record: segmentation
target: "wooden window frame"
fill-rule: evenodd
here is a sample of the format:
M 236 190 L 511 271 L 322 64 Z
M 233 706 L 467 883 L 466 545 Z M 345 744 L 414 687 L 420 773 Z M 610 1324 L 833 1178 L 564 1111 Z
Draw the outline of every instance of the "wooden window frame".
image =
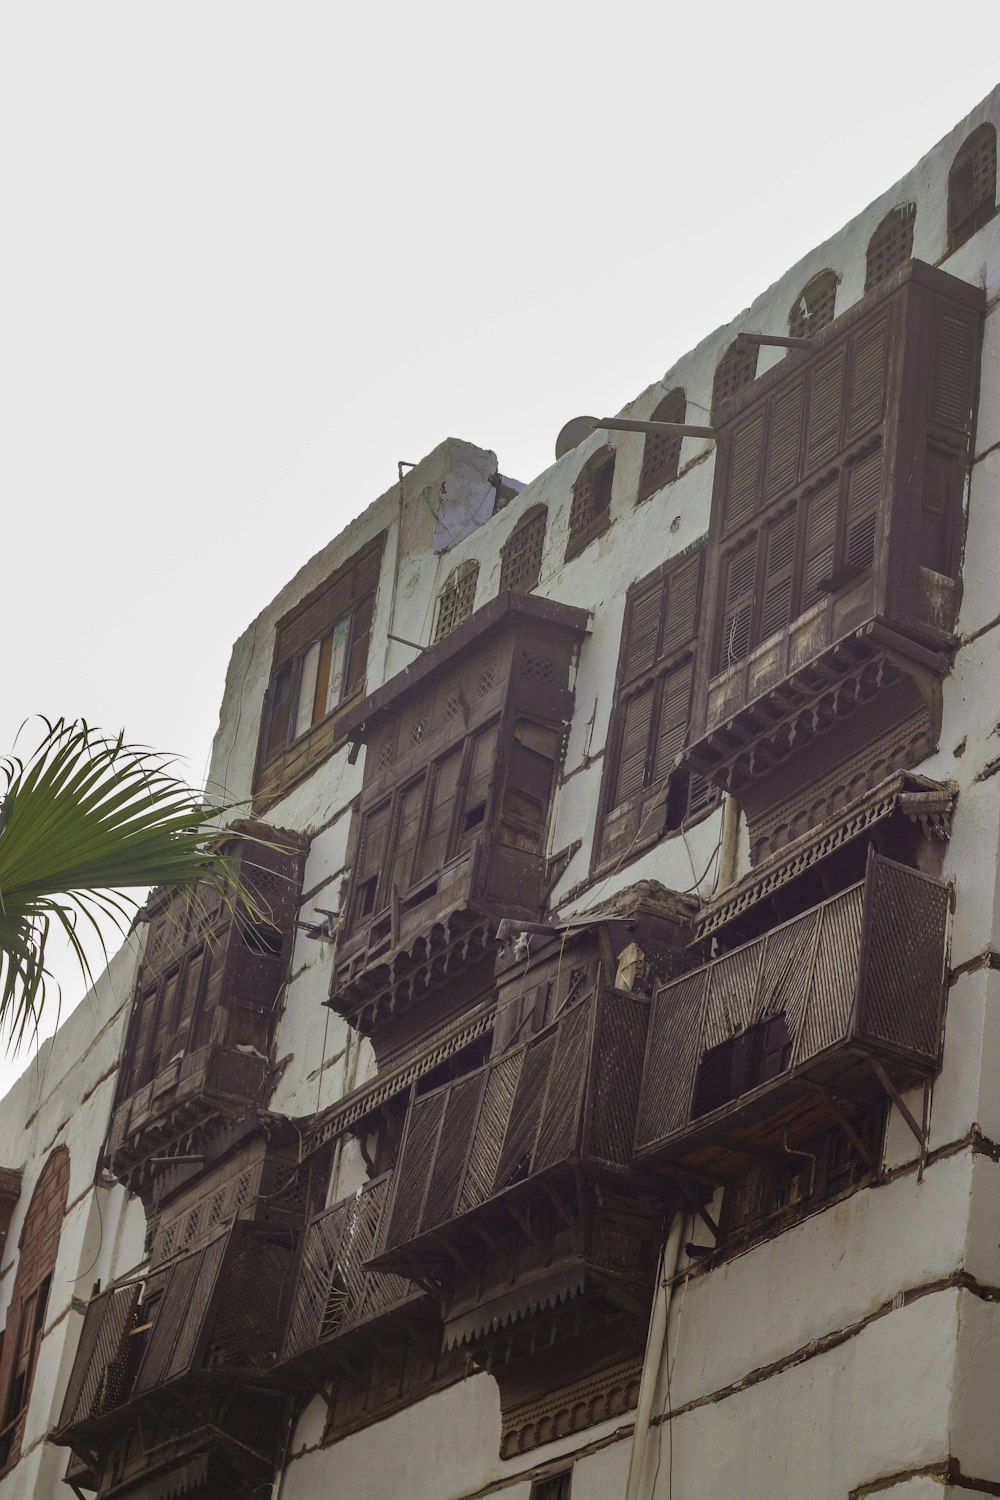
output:
M 571 1500 L 572 1472 L 572 1465 L 537 1476 L 531 1483 L 529 1500 Z
M 954 158 L 949 174 L 948 197 L 948 248 L 950 254 L 965 243 L 997 214 L 997 136 L 995 126 L 990 122 L 984 122 L 967 137 Z M 960 215 L 959 195 L 966 190 L 966 177 L 971 179 L 970 206 Z M 982 177 L 989 181 L 990 192 L 976 197 L 976 177 Z
M 677 480 L 683 437 L 660 434 L 647 434 L 645 441 L 636 503 L 646 501 L 667 484 Z M 650 421 L 684 423 L 686 416 L 687 401 L 685 389 L 677 387 L 667 393 L 654 409 Z
M 363 696 L 374 611 L 385 533 L 380 534 L 356 553 L 278 622 L 271 670 L 262 712 L 253 787 L 255 793 L 273 802 L 301 780 L 343 742 L 336 737 L 336 723 L 345 710 Z M 342 621 L 348 621 L 340 694 L 336 702 L 319 709 L 324 653 L 328 675 L 333 652 L 325 647 Z M 303 670 L 307 657 L 318 651 L 317 677 L 312 686 L 313 706 L 309 724 L 296 733 L 295 727 Z
M 606 445 L 590 456 L 581 468 L 574 483 L 568 523 L 568 535 L 564 558 L 565 563 L 579 555 L 594 540 L 610 527 L 610 512 L 616 457 L 616 451 L 612 445 Z
M 700 778 L 683 769 L 666 775 L 656 761 L 663 730 L 664 697 L 670 683 L 688 671 L 686 727 L 683 731 L 681 749 L 690 730 L 695 679 L 699 620 L 704 604 L 705 550 L 703 542 L 695 544 L 633 584 L 627 594 L 612 712 L 608 729 L 599 810 L 591 863 L 591 874 L 597 876 L 636 857 L 714 808 L 719 797 L 713 788 L 705 787 Z M 649 694 L 651 698 L 639 784 L 623 796 L 619 796 L 623 755 L 630 708 Z M 693 628 L 668 645 L 664 638 L 672 605 L 671 586 L 676 586 L 690 566 L 696 569 L 695 593 L 691 614 Z M 622 817 L 631 807 L 640 814 L 639 830 L 624 856 L 601 855 L 608 820 Z M 662 588 L 648 661 L 628 667 L 629 656 L 637 649 L 637 608 Z M 650 815 L 662 805 L 663 817 Z M 643 805 L 651 798 L 653 804 L 643 813 Z M 648 634 L 653 617 L 651 613 L 645 627 Z
M 762 511 L 757 527 L 737 533 L 731 546 L 724 549 L 720 577 L 718 624 L 711 654 L 711 678 L 721 674 L 745 660 L 763 642 L 787 630 L 790 624 L 827 594 L 832 593 L 872 568 L 874 562 L 875 534 L 881 502 L 881 487 L 876 496 L 870 551 L 864 563 L 858 559 L 859 547 L 852 545 L 851 506 L 851 480 L 874 454 L 882 455 L 881 441 L 863 449 L 842 465 L 835 479 L 837 489 L 830 569 L 815 581 L 816 598 L 808 598 L 807 548 L 812 503 L 825 493 L 827 486 L 817 485 L 800 499 Z M 771 537 L 792 516 L 796 516 L 786 620 L 763 633 L 769 591 L 768 562 Z M 734 557 L 755 548 L 751 587 L 744 591 L 747 601 L 746 648 L 734 654 L 727 644 L 727 620 L 730 616 L 727 597 L 727 573 Z
M 547 526 L 547 508 L 540 503 L 527 509 L 519 518 L 501 549 L 501 564 L 499 592 L 510 589 L 516 592 L 529 593 L 537 586 L 540 578 Z

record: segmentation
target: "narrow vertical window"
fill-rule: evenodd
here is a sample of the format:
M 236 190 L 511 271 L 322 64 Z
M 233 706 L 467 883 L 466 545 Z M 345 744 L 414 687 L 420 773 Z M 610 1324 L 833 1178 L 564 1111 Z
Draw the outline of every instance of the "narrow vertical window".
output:
M 790 311 L 788 320 L 790 336 L 797 338 L 812 338 L 823 328 L 829 325 L 834 319 L 837 289 L 840 280 L 834 271 L 827 269 L 821 271 L 809 281 L 800 293 Z
M 579 554 L 590 542 L 607 529 L 610 523 L 610 505 L 616 455 L 611 447 L 605 447 L 590 457 L 581 469 L 574 486 L 569 518 L 569 532 L 565 555 L 567 561 Z
M 41 1341 L 49 1310 L 49 1300 L 69 1184 L 69 1154 L 65 1147 L 57 1147 L 48 1159 L 36 1183 L 21 1233 L 16 1275 L 7 1314 L 0 1365 L 0 1473 L 10 1468 L 20 1456 L 23 1433 Z
M 664 434 L 647 434 L 645 441 L 637 499 L 640 502 L 648 498 L 663 486 L 677 478 L 682 437 Z M 674 388 L 655 408 L 651 420 L 657 422 L 684 423 L 686 414 L 686 395 L 682 388 Z
M 545 506 L 537 505 L 528 509 L 518 520 L 502 549 L 499 591 L 511 590 L 526 593 L 534 589 L 539 581 L 546 529 L 547 514 Z
M 713 386 L 712 402 L 713 414 L 727 401 L 755 380 L 756 376 L 758 349 L 756 345 L 736 338 L 728 347 L 722 356 L 716 368 Z
M 869 291 L 887 277 L 901 269 L 912 258 L 912 253 L 916 205 L 909 203 L 894 208 L 884 217 L 872 235 L 867 248 L 865 291 Z
M 435 642 L 440 641 L 473 614 L 479 570 L 479 562 L 470 559 L 456 567 L 449 576 L 438 598 L 436 623 L 434 637 Z
M 996 210 L 997 154 L 996 130 L 992 124 L 986 123 L 976 129 L 966 140 L 955 157 L 949 176 L 948 215 L 949 250 L 953 251 L 968 239 L 992 217 Z

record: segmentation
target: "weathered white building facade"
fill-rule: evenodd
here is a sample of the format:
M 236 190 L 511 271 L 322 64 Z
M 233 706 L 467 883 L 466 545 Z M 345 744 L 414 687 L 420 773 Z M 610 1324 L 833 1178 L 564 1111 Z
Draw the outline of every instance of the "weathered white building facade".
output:
M 714 437 L 598 430 L 525 487 L 503 478 L 494 454 L 448 439 L 310 560 L 234 646 L 210 780 L 253 810 L 231 847 L 273 917 L 251 929 L 203 903 L 153 897 L 136 935 L 0 1107 L 0 1208 L 10 1216 L 0 1275 L 6 1329 L 0 1365 L 0 1497 L 66 1493 L 133 1500 L 179 1494 L 601 1500 L 605 1498 L 1000 1495 L 1000 1166 L 998 854 L 1000 850 L 1000 258 L 994 93 L 894 187 L 638 397 L 624 417 L 713 427 Z

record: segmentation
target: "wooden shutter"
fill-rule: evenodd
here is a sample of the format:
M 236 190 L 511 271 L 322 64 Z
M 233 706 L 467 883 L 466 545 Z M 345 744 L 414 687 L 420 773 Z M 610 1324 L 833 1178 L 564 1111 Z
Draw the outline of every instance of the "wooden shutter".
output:
M 621 740 L 617 760 L 617 771 L 613 806 L 618 804 L 645 786 L 649 742 L 656 686 L 650 685 L 626 702 L 622 716 Z
M 872 236 L 867 249 L 865 291 L 869 291 L 887 277 L 903 267 L 912 255 L 912 250 L 916 205 L 909 203 L 893 208 L 881 221 Z
M 888 345 L 889 317 L 887 313 L 878 323 L 858 335 L 854 343 L 850 384 L 847 431 L 848 438 L 853 439 L 880 421 L 882 417 L 885 391 L 885 376 Z
M 394 887 L 401 893 L 406 891 L 411 883 L 411 874 L 414 864 L 414 854 L 421 832 L 426 776 L 422 776 L 401 791 L 397 799 L 395 836 L 391 864 L 385 889 L 387 893 Z
M 359 603 L 354 612 L 351 625 L 351 639 L 349 649 L 349 660 L 342 698 L 346 698 L 362 688 L 366 676 L 371 627 L 374 607 L 374 595 L 369 595 Z
M 839 499 L 839 480 L 835 479 L 811 496 L 806 503 L 802 588 L 799 609 L 804 611 L 817 602 L 825 592 L 820 586 L 823 581 L 831 578 L 834 571 Z
M 765 564 L 760 623 L 757 635 L 762 641 L 786 627 L 791 616 L 792 587 L 795 556 L 797 513 L 793 511 L 774 523 L 767 532 Z
M 746 656 L 750 648 L 756 567 L 757 539 L 755 537 L 732 553 L 727 561 L 721 635 L 718 651 L 717 671 L 722 671 Z
M 356 860 L 356 891 L 354 920 L 378 908 L 380 877 L 384 864 L 390 826 L 391 802 L 387 801 L 366 814 L 363 821 Z
M 945 313 L 940 316 L 932 380 L 930 415 L 932 421 L 965 432 L 971 428 L 972 400 L 976 361 L 975 356 L 976 347 L 975 322 L 971 317 Z
M 800 294 L 789 313 L 789 334 L 793 337 L 814 337 L 816 333 L 833 321 L 838 283 L 837 273 L 829 269 L 825 269 L 812 278 Z
M 696 554 L 670 574 L 667 586 L 666 612 L 660 655 L 669 657 L 693 640 L 697 629 L 701 571 L 703 554 L 700 549 Z
M 948 209 L 949 249 L 953 250 L 963 243 L 993 216 L 996 205 L 997 156 L 996 129 L 987 121 L 975 130 L 963 144 L 956 156 L 950 172 Z
M 728 531 L 752 517 L 756 510 L 763 447 L 765 412 L 759 410 L 734 428 L 731 439 L 728 483 L 724 511 L 724 529 Z
M 449 857 L 451 830 L 455 814 L 456 795 L 460 776 L 464 748 L 460 745 L 439 761 L 433 769 L 423 849 L 416 865 L 421 874 L 428 874 L 441 868 Z
M 851 467 L 848 480 L 844 557 L 844 564 L 853 569 L 868 569 L 873 561 L 881 482 L 881 449 L 877 449 Z
M 806 444 L 806 472 L 833 457 L 839 449 L 844 379 L 846 364 L 845 348 L 841 347 L 830 357 L 818 365 L 813 374 L 809 397 Z
M 637 498 L 638 502 L 648 498 L 664 485 L 677 477 L 682 440 L 680 436 L 650 433 L 646 435 Z M 683 389 L 677 388 L 670 392 L 656 407 L 651 420 L 657 422 L 684 424 L 686 414 L 686 396 Z
M 496 751 L 499 727 L 491 725 L 474 736 L 469 753 L 466 784 L 463 804 L 462 825 L 459 832 L 459 849 L 465 849 L 480 834 L 486 815 L 490 792 L 496 773 Z
M 663 678 L 654 754 L 653 781 L 656 785 L 671 772 L 676 758 L 686 744 L 689 722 L 693 664 L 689 661 Z
M 795 483 L 798 474 L 805 389 L 805 383 L 804 378 L 774 397 L 771 405 L 762 500 L 766 505 Z
M 545 539 L 547 512 L 543 505 L 535 505 L 521 516 L 501 550 L 501 565 L 499 593 L 509 589 L 518 592 L 530 592 L 538 585 Z
M 282 750 L 288 742 L 292 707 L 292 694 L 291 690 L 293 670 L 292 664 L 288 663 L 275 672 L 270 681 L 264 707 L 264 721 L 266 725 L 264 750 L 262 759 L 265 763 Z
M 651 668 L 657 659 L 661 616 L 666 582 L 662 577 L 633 593 L 628 610 L 627 634 L 623 667 L 623 680 L 628 682 Z

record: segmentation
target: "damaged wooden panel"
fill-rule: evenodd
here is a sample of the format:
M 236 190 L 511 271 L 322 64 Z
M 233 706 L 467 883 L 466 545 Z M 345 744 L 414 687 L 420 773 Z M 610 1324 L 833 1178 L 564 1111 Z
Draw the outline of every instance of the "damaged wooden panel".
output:
M 805 1138 L 830 1118 L 825 1098 L 882 1098 L 882 1069 L 900 1088 L 931 1075 L 939 1065 L 951 888 L 943 882 L 872 853 L 864 881 L 658 991 L 649 1028 L 635 1141 L 637 1158 L 702 1169 L 722 1178 L 736 1174 L 745 1155 Z

